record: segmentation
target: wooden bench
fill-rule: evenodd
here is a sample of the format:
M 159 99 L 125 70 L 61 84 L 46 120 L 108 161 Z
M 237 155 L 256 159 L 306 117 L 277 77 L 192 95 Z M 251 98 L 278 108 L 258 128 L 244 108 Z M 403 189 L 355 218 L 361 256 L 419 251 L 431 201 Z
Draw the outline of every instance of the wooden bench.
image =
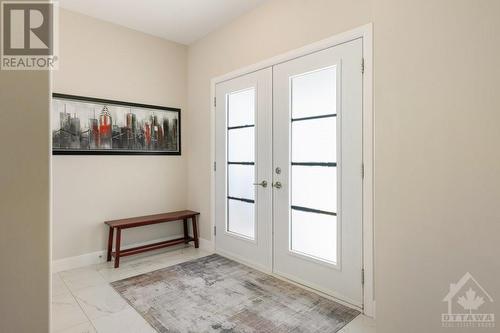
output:
M 197 227 L 197 217 L 200 213 L 188 210 L 173 212 L 115 220 L 105 221 L 104 223 L 109 226 L 109 232 L 107 256 L 107 262 L 111 261 L 113 256 L 115 260 L 114 268 L 119 268 L 120 257 L 132 255 L 179 244 L 194 241 L 195 248 L 199 248 L 199 243 Z M 126 249 L 121 249 L 121 230 L 155 224 L 178 221 L 183 221 L 184 237 Z M 188 236 L 188 219 L 192 219 L 193 237 Z M 113 245 L 113 235 L 116 228 L 116 235 L 115 252 L 112 251 Z

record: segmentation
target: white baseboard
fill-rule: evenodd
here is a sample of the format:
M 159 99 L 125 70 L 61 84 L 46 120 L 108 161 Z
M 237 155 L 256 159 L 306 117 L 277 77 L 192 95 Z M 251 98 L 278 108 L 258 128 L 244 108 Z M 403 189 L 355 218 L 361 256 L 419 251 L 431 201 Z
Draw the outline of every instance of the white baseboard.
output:
M 55 260 L 52 261 L 52 273 L 56 273 L 59 272 L 78 268 L 90 265 L 98 264 L 106 262 L 106 258 L 107 252 L 106 250 L 96 251 L 97 252 L 88 253 L 76 256 Z M 184 235 L 174 235 L 170 236 L 145 242 L 131 244 L 123 246 L 122 249 L 125 249 L 133 247 L 140 246 L 152 243 L 165 241 L 173 239 L 180 238 L 184 237 Z M 208 243 L 212 243 L 211 242 L 201 239 L 200 239 L 200 248 L 204 249 L 204 247 L 210 248 Z
M 106 261 L 106 251 L 103 250 L 71 257 L 61 259 L 53 260 L 52 263 L 52 273 L 57 273 L 63 271 L 69 270 L 86 266 L 96 264 L 102 263 Z

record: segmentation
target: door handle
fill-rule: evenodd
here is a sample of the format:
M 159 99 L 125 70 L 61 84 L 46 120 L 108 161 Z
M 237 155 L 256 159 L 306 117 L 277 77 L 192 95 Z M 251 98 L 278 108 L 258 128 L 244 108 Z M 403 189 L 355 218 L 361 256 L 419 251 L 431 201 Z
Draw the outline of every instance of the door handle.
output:
M 268 184 L 266 180 L 264 180 L 260 183 L 254 183 L 253 185 L 265 187 L 263 188 L 266 188 Z
M 282 187 L 282 183 L 278 181 L 274 183 L 273 182 L 272 186 L 278 189 L 281 189 Z

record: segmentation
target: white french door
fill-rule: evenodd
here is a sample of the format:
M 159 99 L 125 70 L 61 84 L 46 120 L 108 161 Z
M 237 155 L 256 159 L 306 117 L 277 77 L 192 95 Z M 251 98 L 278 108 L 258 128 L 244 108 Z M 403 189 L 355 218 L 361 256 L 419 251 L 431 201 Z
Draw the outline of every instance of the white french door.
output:
M 363 40 L 359 39 L 274 66 L 274 178 L 281 186 L 274 191 L 274 272 L 295 281 L 309 286 L 360 307 L 362 306 L 362 81 L 361 65 Z
M 361 69 L 362 40 L 358 39 L 216 84 L 216 251 L 220 253 L 338 298 L 358 307 L 362 307 L 362 77 Z
M 217 84 L 216 89 L 216 246 L 217 252 L 254 265 L 265 271 L 272 271 L 272 194 L 271 186 L 272 174 L 272 69 L 268 68 Z

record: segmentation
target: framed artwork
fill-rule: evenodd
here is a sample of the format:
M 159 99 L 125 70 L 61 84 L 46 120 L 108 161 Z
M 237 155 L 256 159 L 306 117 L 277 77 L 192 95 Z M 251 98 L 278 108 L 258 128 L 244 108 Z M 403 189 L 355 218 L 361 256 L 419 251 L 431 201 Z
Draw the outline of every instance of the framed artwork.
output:
M 52 100 L 51 128 L 52 132 L 52 150 L 54 155 L 80 155 L 84 154 L 97 155 L 107 154 L 111 155 L 181 155 L 181 128 L 180 109 L 176 108 L 149 105 L 102 99 L 54 93 Z

